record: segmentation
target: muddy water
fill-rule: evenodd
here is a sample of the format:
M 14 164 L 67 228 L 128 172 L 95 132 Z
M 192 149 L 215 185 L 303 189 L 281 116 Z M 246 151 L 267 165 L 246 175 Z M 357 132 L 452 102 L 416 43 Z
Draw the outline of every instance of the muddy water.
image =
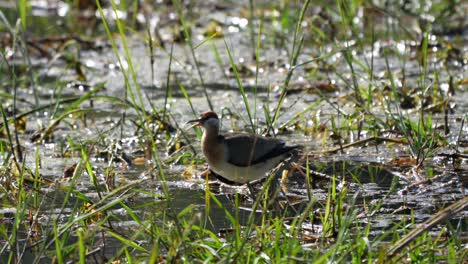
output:
M 30 54 L 34 70 L 37 74 L 37 88 L 39 105 L 52 104 L 46 109 L 27 116 L 26 131 L 20 135 L 27 167 L 34 169 L 37 149 L 40 157 L 40 173 L 44 179 L 59 183 L 41 189 L 43 200 L 39 224 L 50 227 L 52 218 L 59 217 L 61 224 L 66 222 L 75 200 L 70 201 L 68 207 L 60 209 L 65 193 L 56 187 L 71 184 L 62 178 L 65 170 L 81 160 L 80 152 L 71 145 L 90 145 L 91 161 L 102 192 L 106 184 L 105 169 L 112 168 L 115 172 L 115 187 L 133 180 L 144 179 L 128 202 L 142 219 L 159 213 L 162 208 L 169 208 L 176 213 L 193 204 L 193 214 L 205 219 L 205 182 L 201 174 L 205 168 L 197 139 L 192 131 L 187 132 L 188 138 L 177 138 L 184 146 L 193 145 L 195 152 L 185 148 L 191 159 L 198 158 L 195 167 L 188 171 L 191 162 L 165 163 L 163 168 L 167 182 L 162 184 L 159 176 L 151 172 L 152 163 L 146 160 L 146 165 L 136 165 L 133 161 L 144 156 L 146 145 L 140 131 L 132 120 L 137 120 L 135 111 L 124 109 L 116 102 L 101 100 L 83 102 L 82 106 L 91 108 L 84 117 L 69 116 L 54 129 L 54 138 L 44 143 L 33 143 L 30 139 L 32 134 L 50 123 L 51 114 L 55 111 L 55 98 L 85 95 L 86 89 L 104 81 L 106 86 L 97 93 L 101 96 L 124 96 L 126 87 L 122 71 L 129 73 L 129 64 L 133 65 L 137 83 L 129 82 L 134 92 L 137 84 L 142 91 L 144 108 L 150 111 L 153 105 L 161 109 L 166 102 L 171 123 L 184 131 L 186 121 L 195 117 L 190 104 L 184 97 L 180 85 L 185 87 L 196 113 L 208 110 L 209 106 L 189 48 L 185 43 L 173 43 L 172 62 L 167 54 L 172 43 L 166 43 L 167 50 L 155 49 L 153 65 L 150 59 L 148 46 L 141 36 L 132 34 L 125 39 L 132 59 L 124 59 L 122 68 L 105 37 L 100 37 L 86 48 L 79 46 L 79 61 L 86 80 L 78 80 L 77 71 L 63 59 L 47 60 L 35 49 Z M 296 205 L 299 212 L 307 202 L 309 190 L 321 205 L 326 202 L 333 177 L 341 191 L 346 187 L 348 201 L 356 210 L 362 225 L 372 222 L 372 235 L 376 236 L 404 220 L 421 223 L 439 210 L 468 195 L 468 165 L 466 159 L 453 162 L 437 153 L 453 153 L 452 146 L 437 147 L 434 158 L 429 158 L 418 172 L 414 170 L 415 164 L 401 165 L 402 160 L 409 157 L 408 146 L 399 144 L 365 145 L 327 154 L 322 151 L 338 146 L 329 136 L 331 131 L 306 130 L 318 123 L 330 127 L 331 118 L 335 118 L 338 126 L 346 124 L 346 119 L 339 119 L 340 114 L 353 114 L 357 105 L 350 98 L 352 91 L 351 72 L 338 48 L 345 45 L 340 43 L 317 46 L 309 38 L 298 59 L 298 65 L 325 54 L 331 55 L 320 62 L 311 62 L 294 70 L 289 86 L 291 90 L 285 100 L 277 126 L 281 126 L 316 102 L 320 102 L 286 129 L 275 131 L 279 137 L 293 144 L 301 145 L 312 170 L 328 176 L 313 178 L 312 189 L 307 190 L 305 175 L 294 169 L 288 179 L 284 179 L 286 194 L 305 201 Z M 260 129 L 265 127 L 265 108 L 272 114 L 278 102 L 283 84 L 289 69 L 290 43 L 282 46 L 275 42 L 275 36 L 266 34 L 261 38 L 264 44 L 260 50 L 258 78 L 255 77 L 256 62 L 253 58 L 249 32 L 245 25 L 234 25 L 233 18 L 240 18 L 238 7 L 225 12 L 213 13 L 215 18 L 225 21 L 225 27 L 235 26 L 236 30 L 224 32 L 224 39 L 216 38 L 198 47 L 195 52 L 201 74 L 214 109 L 221 114 L 223 131 L 243 131 L 249 129 L 244 103 L 229 62 L 228 48 L 238 66 L 250 107 L 256 111 L 255 119 Z M 388 84 L 387 59 L 393 74 L 401 80 L 404 75 L 406 88 L 416 87 L 420 70 L 414 41 L 381 41 L 374 43 L 373 72 L 372 85 L 383 91 Z M 451 110 L 445 119 L 444 113 L 435 113 L 432 120 L 436 127 L 447 122 L 450 128 L 449 142 L 465 154 L 468 130 L 462 121 L 468 108 L 467 89 L 462 83 L 450 99 Z M 458 81 L 466 80 L 466 57 L 456 58 L 446 68 L 434 55 L 429 76 L 440 71 L 437 82 L 443 90 L 449 86 L 451 77 Z M 226 187 L 213 182 L 213 193 L 232 214 L 235 210 L 233 200 L 238 192 L 241 197 L 241 224 L 246 223 L 252 202 L 245 194 L 247 189 Z M 212 205 L 208 228 L 217 231 L 229 228 L 231 224 L 222 209 Z M 75 188 L 95 202 L 100 198 L 87 174 L 82 174 Z M 30 110 L 35 99 L 28 87 L 19 87 L 17 105 L 20 113 Z M 168 141 L 176 136 L 176 131 L 158 136 L 159 158 L 164 161 L 173 153 L 165 149 Z M 119 207 L 112 211 L 122 219 L 116 225 L 124 230 L 137 224 Z M 199 24 L 193 27 L 192 35 L 195 43 L 201 43 L 206 18 L 199 18 Z M 374 115 L 384 117 L 383 99 L 378 93 L 372 98 Z M 357 83 L 362 87 L 367 87 L 371 81 L 365 70 L 356 66 Z M 356 61 L 369 62 L 373 45 L 366 45 L 355 56 Z M 466 232 L 468 211 L 449 220 Z M 406 53 L 383 56 L 384 48 L 394 46 Z M 11 56 L 11 63 L 20 66 L 25 63 L 20 55 Z M 332 92 L 316 88 L 325 81 L 333 84 Z M 117 48 L 122 59 L 125 53 L 121 39 L 116 38 Z M 356 134 L 344 132 L 347 143 L 358 140 Z M 8 110 L 12 109 L 12 99 L 2 99 L 2 106 Z M 11 217 L 15 208 L 3 208 L 2 212 L 6 218 Z M 72 46 L 71 51 L 53 51 L 52 55 L 76 54 Z M 413 109 L 407 109 L 406 115 L 416 119 L 419 113 Z M 170 205 L 164 198 L 164 184 L 169 187 Z M 436 178 L 433 182 L 417 185 L 411 185 L 427 178 Z M 128 158 L 129 164 L 121 159 L 109 160 L 112 154 Z M 164 39 L 170 33 L 169 28 L 162 27 L 161 32 Z M 126 118 L 124 125 L 120 123 L 125 112 Z M 47 44 L 61 45 L 49 39 Z M 48 35 L 56 35 L 55 31 L 47 30 Z M 395 112 L 397 102 L 390 102 Z M 19 72 L 22 78 L 27 79 L 27 74 Z M 1 155 L 0 162 L 4 163 L 6 156 Z M 305 167 L 305 158 L 298 164 Z M 169 83 L 165 85 L 170 70 Z M 310 77 L 313 70 L 319 71 Z

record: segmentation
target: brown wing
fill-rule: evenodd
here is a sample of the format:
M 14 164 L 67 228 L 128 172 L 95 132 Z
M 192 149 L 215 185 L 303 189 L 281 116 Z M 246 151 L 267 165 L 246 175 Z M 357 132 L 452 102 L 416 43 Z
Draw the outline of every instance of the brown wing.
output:
M 295 146 L 285 146 L 284 142 L 278 139 L 271 138 L 267 138 L 259 136 L 244 134 L 238 134 L 234 135 L 225 135 L 224 140 L 228 148 L 228 162 L 235 165 L 243 167 L 260 163 L 288 152 L 297 147 Z

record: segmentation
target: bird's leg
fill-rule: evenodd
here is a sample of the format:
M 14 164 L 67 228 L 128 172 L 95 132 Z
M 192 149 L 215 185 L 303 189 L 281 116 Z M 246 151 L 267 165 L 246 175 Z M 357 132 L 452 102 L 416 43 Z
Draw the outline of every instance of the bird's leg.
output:
M 201 176 L 206 179 L 211 173 L 210 169 L 208 168 L 207 168 L 199 174 L 201 175 Z
M 276 179 L 278 179 L 281 174 L 281 177 L 283 172 L 283 171 L 289 167 L 294 161 L 294 156 L 293 156 L 283 161 L 285 162 L 282 162 L 275 174 Z M 298 212 L 289 201 L 287 194 L 285 191 L 285 188 L 280 188 L 281 193 L 283 194 L 286 200 L 287 204 L 294 212 L 294 213 L 298 214 Z M 281 184 L 285 184 L 283 180 Z M 285 179 L 284 180 L 288 177 L 286 175 Z M 280 178 L 282 179 L 284 178 L 282 177 Z
M 282 206 L 278 203 L 273 202 L 277 199 L 279 191 L 278 190 L 278 179 L 280 179 L 282 173 L 287 167 L 291 165 L 294 161 L 295 156 L 291 156 L 291 157 L 282 162 L 274 171 L 272 175 L 269 176 L 273 179 L 268 178 L 265 184 L 269 184 L 268 193 L 268 198 L 272 200 L 269 202 L 269 206 L 273 205 L 277 207 L 278 206 Z M 255 203 L 257 197 L 256 193 L 250 181 L 246 184 L 248 188 L 252 198 Z M 297 214 L 297 210 L 290 204 L 287 196 L 285 191 L 281 187 L 280 189 L 281 193 L 283 194 L 288 204 L 292 209 Z M 281 210 L 285 208 L 275 208 Z M 264 184 L 263 188 L 267 187 Z M 256 182 L 258 181 L 253 181 Z
M 249 181 L 247 184 L 246 184 L 249 190 L 251 197 L 254 202 L 256 201 L 256 196 L 255 191 L 253 187 L 250 183 Z
M 333 177 L 324 173 L 319 172 L 311 169 L 309 167 L 309 175 L 313 177 L 319 177 L 323 179 L 331 180 Z M 308 169 L 303 166 L 298 164 L 295 164 L 294 168 L 298 171 L 299 171 L 299 173 L 305 177 L 307 176 L 307 173 L 304 171 Z M 338 178 L 337 180 L 339 180 Z

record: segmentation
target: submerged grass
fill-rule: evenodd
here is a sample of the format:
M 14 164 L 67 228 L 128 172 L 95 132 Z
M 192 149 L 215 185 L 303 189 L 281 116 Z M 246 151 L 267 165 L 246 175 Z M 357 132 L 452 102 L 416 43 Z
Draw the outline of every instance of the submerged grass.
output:
M 185 44 L 173 44 L 169 52 L 163 51 L 169 58 L 164 94 L 157 103 L 145 101 L 144 90 L 140 89 L 139 74 L 127 40 L 127 22 L 119 17 L 122 7 L 137 11 L 139 4 L 129 5 L 124 0 L 119 7 L 111 0 L 109 8 L 101 6 L 101 1 L 96 1 L 96 7 L 124 80 L 123 98 L 106 94 L 105 82 L 93 84 L 91 89 L 80 96 L 65 96 L 62 90 L 53 101 L 42 102 L 35 96 L 36 103 L 25 108 L 17 94 L 16 74 L 35 76 L 28 51 L 18 53 L 29 68 L 21 74 L 10 63 L 9 50 L 2 48 L 2 72 L 7 72 L 10 78 L 5 89 L 12 87 L 14 95 L 1 92 L 0 155 L 0 201 L 2 208 L 0 215 L 0 261 L 5 263 L 40 262 L 45 258 L 56 263 L 120 262 L 281 263 L 313 262 L 318 263 L 363 263 L 435 262 L 462 263 L 466 260 L 466 221 L 459 216 L 465 214 L 467 202 L 463 192 L 451 205 L 445 204 L 431 212 L 432 216 L 423 222 L 416 216 L 420 212 L 404 203 L 391 214 L 401 214 L 401 220 L 379 230 L 373 226 L 392 197 L 404 195 L 425 182 L 419 178 L 438 178 L 423 168 L 442 146 L 447 145 L 448 136 L 440 136 L 434 115 L 423 101 L 430 98 L 436 101 L 450 100 L 450 95 L 440 96 L 430 76 L 439 81 L 437 69 L 430 69 L 429 39 L 430 29 L 425 27 L 418 50 L 420 72 L 417 78 L 415 93 L 411 94 L 402 87 L 396 69 L 390 63 L 391 47 L 385 53 L 386 66 L 384 83 L 390 88 L 389 92 L 377 85 L 373 50 L 380 32 L 372 25 L 370 41 L 361 36 L 355 21 L 362 18 L 358 13 L 377 7 L 365 5 L 362 1 L 337 1 L 335 6 L 320 2 L 323 13 L 317 14 L 310 10 L 308 1 L 299 6 L 295 3 L 287 3 L 280 20 L 283 35 L 293 31 L 291 39 L 284 40 L 290 45 L 287 71 L 273 110 L 270 94 L 265 102 L 259 99 L 259 79 L 264 31 L 271 30 L 265 17 L 269 8 L 249 1 L 249 40 L 255 55 L 254 89 L 252 93 L 246 90 L 233 53 L 236 48 L 224 39 L 225 54 L 214 44 L 216 35 L 210 35 L 195 46 L 191 10 L 175 0 L 172 7 L 182 27 Z M 283 133 L 295 126 L 295 132 L 309 133 L 332 147 L 322 153 L 344 152 L 349 148 L 374 143 L 377 150 L 382 142 L 400 143 L 415 161 L 410 161 L 411 172 L 403 165 L 383 169 L 393 171 L 393 181 L 376 200 L 365 195 L 364 170 L 353 170 L 344 162 L 331 169 L 312 168 L 317 154 L 309 151 L 295 166 L 306 171 L 301 175 L 303 187 L 290 193 L 277 183 L 281 177 L 285 183 L 288 178 L 278 172 L 270 174 L 252 201 L 236 190 L 229 201 L 212 191 L 208 178 L 202 183 L 204 204 L 198 206 L 194 201 L 182 208 L 176 208 L 178 187 L 171 187 L 171 165 L 195 166 L 199 161 L 180 138 L 187 138 L 176 117 L 177 109 L 169 107 L 172 74 L 183 62 L 174 51 L 175 45 L 187 47 L 208 107 L 213 110 L 212 98 L 205 82 L 204 67 L 196 52 L 210 44 L 218 67 L 224 70 L 223 57 L 228 59 L 253 132 Z M 338 98 L 319 91 L 320 97 L 295 113 L 280 125 L 281 115 L 295 103 L 288 102 L 295 71 L 317 63 L 327 65 L 329 59 L 336 56 L 349 68 L 346 72 L 336 72 L 335 76 L 346 85 L 343 92 L 352 91 L 352 95 Z M 71 133 L 62 142 L 67 150 L 61 152 L 61 156 L 71 158 L 74 164 L 61 175 L 43 175 L 44 144 L 57 144 L 61 139 L 53 138 L 61 125 Z M 323 33 L 319 40 L 311 40 L 309 29 L 314 33 L 327 31 L 314 23 L 315 19 L 330 20 L 335 30 L 340 30 L 335 41 L 346 44 L 331 43 L 331 53 L 304 59 L 306 46 L 328 39 Z M 50 109 L 52 114 L 42 119 L 48 123 L 35 139 L 34 163 L 23 149 L 30 150 L 19 122 L 22 118 L 33 118 Z M 77 127 L 94 130 L 97 126 L 79 123 L 79 119 L 91 120 L 101 111 L 100 102 L 116 109 L 117 121 L 110 126 L 106 125 L 89 134 L 80 133 Z M 177 77 L 175 81 L 193 115 L 201 109 L 187 84 Z M 136 149 L 144 153 L 136 157 L 119 144 L 133 136 L 139 137 Z M 14 30 L 8 25 L 13 41 L 11 47 L 29 45 L 21 30 Z M 19 1 L 19 14 L 24 31 L 31 26 L 27 21 L 27 1 Z M 405 96 L 420 101 L 413 112 L 401 108 Z M 464 116 L 456 133 L 456 150 L 461 151 Z M 295 204 L 290 195 L 301 191 L 306 202 Z M 370 65 L 358 55 L 365 52 L 367 45 L 371 45 Z M 319 108 L 328 103 L 334 111 L 321 116 Z M 258 120 L 257 109 L 264 110 L 265 130 Z M 130 171 L 140 167 L 138 179 L 131 179 Z M 367 176 L 374 179 L 383 175 L 368 169 Z M 340 22 L 331 20 L 326 13 L 339 14 Z M 217 228 L 218 217 L 226 221 L 225 228 Z M 454 163 L 467 162 L 460 156 L 453 156 Z M 116 23 L 119 42 L 115 37 L 111 22 Z M 129 23 L 134 26 L 138 17 L 135 11 Z M 106 12 L 112 12 L 116 18 L 115 22 L 106 17 Z M 320 70 L 312 68 L 310 76 L 317 77 Z M 301 125 L 315 123 L 309 132 Z M 322 190 L 325 197 L 319 200 L 317 190 Z M 303 90 L 298 97 L 306 97 L 309 91 Z M 362 85 L 362 76 L 367 76 L 369 81 Z M 37 91 L 35 86 L 29 86 L 34 95 Z M 356 37 L 357 45 L 349 45 Z M 405 174 L 417 175 L 413 180 Z M 119 125 L 121 133 L 114 133 Z

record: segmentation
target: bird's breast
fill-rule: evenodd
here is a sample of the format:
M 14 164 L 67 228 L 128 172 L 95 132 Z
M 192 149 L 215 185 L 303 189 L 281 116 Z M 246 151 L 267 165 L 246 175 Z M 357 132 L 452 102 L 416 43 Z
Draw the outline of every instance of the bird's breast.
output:
M 207 160 L 210 165 L 217 165 L 222 163 L 227 159 L 226 155 L 227 155 L 225 148 L 226 147 L 222 144 L 202 141 L 202 150 Z

